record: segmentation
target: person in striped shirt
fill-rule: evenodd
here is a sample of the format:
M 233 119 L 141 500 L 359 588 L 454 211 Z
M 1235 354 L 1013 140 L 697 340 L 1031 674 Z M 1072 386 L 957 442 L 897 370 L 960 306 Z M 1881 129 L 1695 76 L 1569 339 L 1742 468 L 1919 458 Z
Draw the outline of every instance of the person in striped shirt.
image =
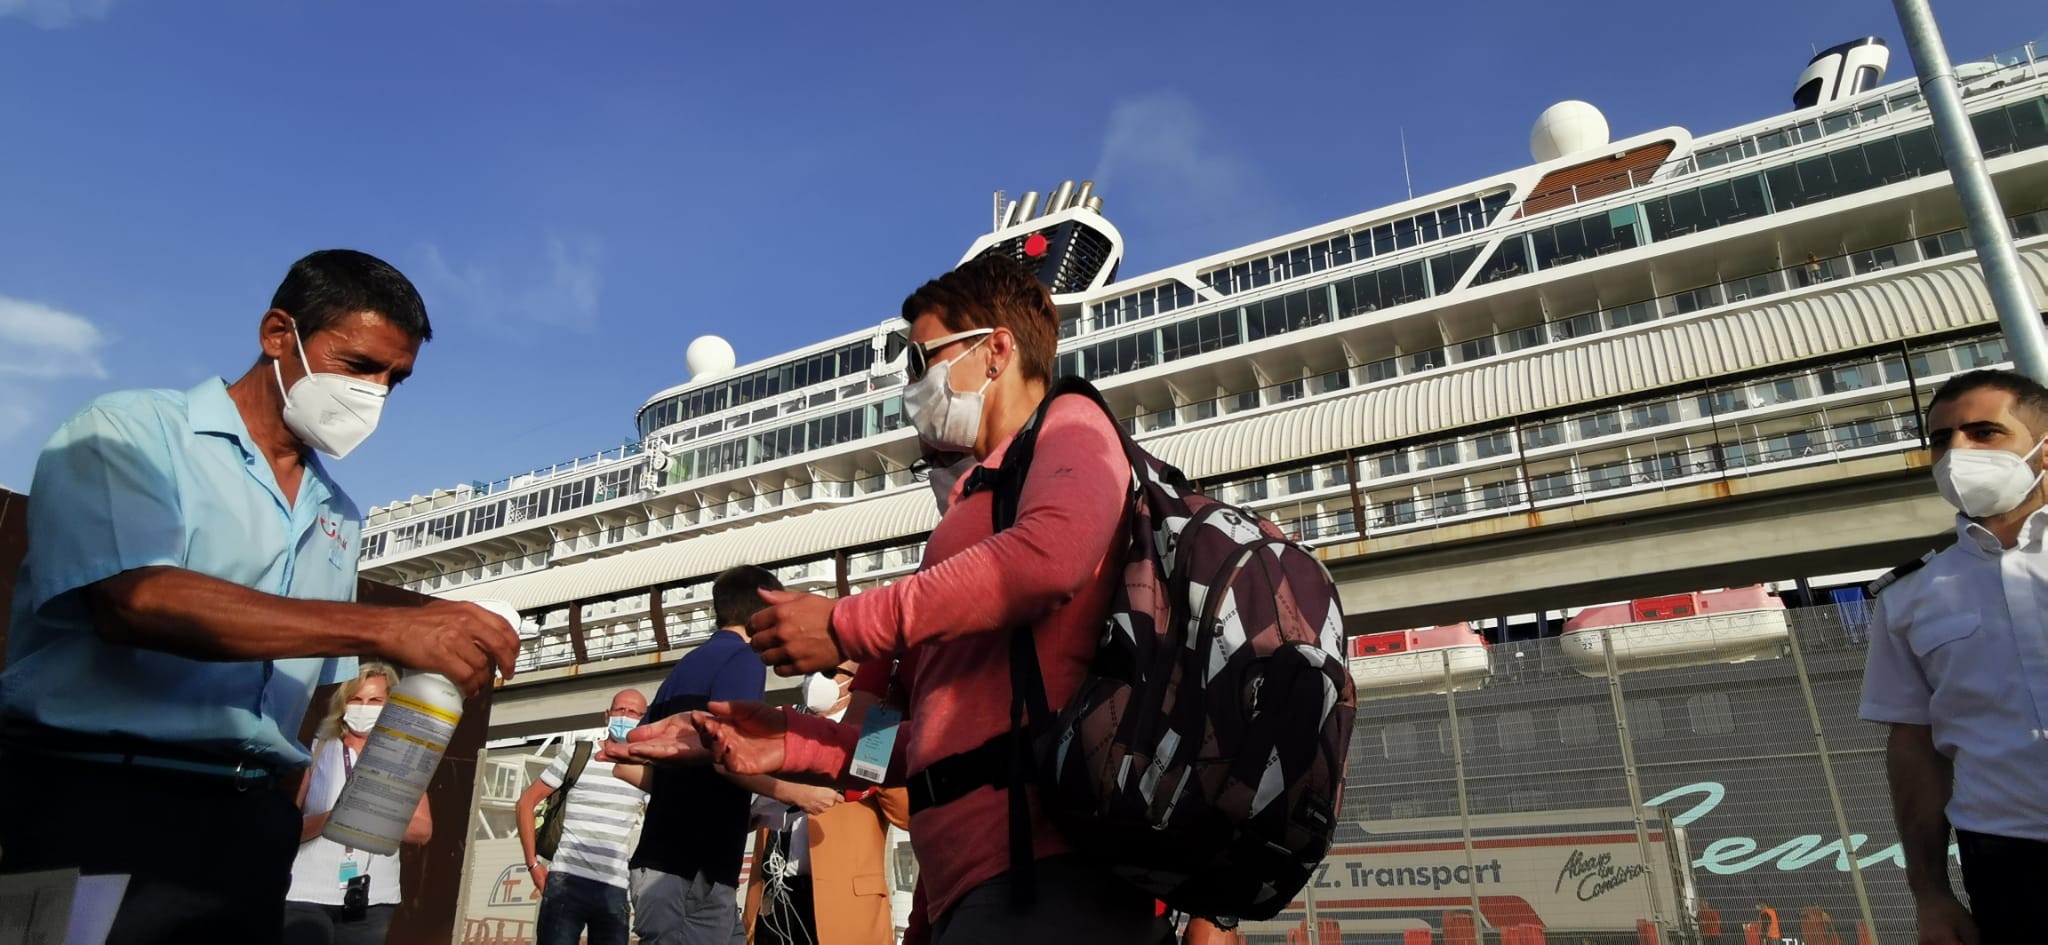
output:
M 542 896 L 536 924 L 536 945 L 577 945 L 587 929 L 589 945 L 627 945 L 629 923 L 628 874 L 631 834 L 646 804 L 644 765 L 617 765 L 601 759 L 601 745 L 592 744 L 580 775 L 567 787 L 559 847 L 546 866 L 535 855 L 535 811 L 540 801 L 563 789 L 577 747 L 568 744 L 519 798 L 519 831 L 529 871 Z M 647 699 L 635 689 L 616 693 L 605 715 L 608 738 L 622 742 L 646 713 Z

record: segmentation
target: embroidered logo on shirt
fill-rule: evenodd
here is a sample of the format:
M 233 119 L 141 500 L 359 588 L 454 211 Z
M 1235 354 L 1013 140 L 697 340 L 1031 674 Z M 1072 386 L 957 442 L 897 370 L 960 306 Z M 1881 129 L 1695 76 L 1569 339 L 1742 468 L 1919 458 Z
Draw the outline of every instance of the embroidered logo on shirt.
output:
M 338 550 L 345 552 L 348 547 L 348 541 L 346 535 L 342 531 L 342 522 L 332 519 L 323 513 L 318 520 L 318 526 L 323 534 L 334 540 Z

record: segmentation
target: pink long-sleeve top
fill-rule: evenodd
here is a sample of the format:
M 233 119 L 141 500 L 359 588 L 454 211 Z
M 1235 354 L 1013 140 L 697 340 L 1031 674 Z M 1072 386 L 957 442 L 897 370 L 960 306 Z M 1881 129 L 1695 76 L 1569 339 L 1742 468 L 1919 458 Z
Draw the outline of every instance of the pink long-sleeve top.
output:
M 894 584 L 845 599 L 833 611 L 833 630 L 846 656 L 867 663 L 907 654 L 915 670 L 901 681 L 909 700 L 897 747 L 902 771 L 919 772 L 939 759 L 975 748 L 1009 729 L 1009 631 L 1020 625 L 1032 626 L 1049 702 L 1056 709 L 1080 686 L 1095 650 L 1126 549 L 1126 499 L 1131 470 L 1112 420 L 1084 397 L 1062 397 L 1046 413 L 1013 527 L 994 534 L 989 491 L 955 497 L 930 537 L 921 571 Z M 951 803 L 913 814 L 910 830 L 927 896 L 927 915 L 935 921 L 967 892 L 1009 870 L 1007 795 L 986 786 Z M 793 771 L 836 776 L 845 773 L 859 727 L 792 714 L 785 763 Z M 1042 858 L 1070 849 L 1037 810 L 1034 798 L 1035 857 Z M 982 465 L 999 467 L 1010 440 L 994 448 Z

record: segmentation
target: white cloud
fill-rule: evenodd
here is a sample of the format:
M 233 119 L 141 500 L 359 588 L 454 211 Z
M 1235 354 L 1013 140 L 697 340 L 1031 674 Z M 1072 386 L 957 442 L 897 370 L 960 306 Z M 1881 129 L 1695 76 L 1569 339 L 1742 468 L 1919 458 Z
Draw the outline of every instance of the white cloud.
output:
M 1126 218 L 1148 220 L 1147 228 L 1218 246 L 1244 241 L 1237 235 L 1269 233 L 1278 217 L 1269 188 L 1250 163 L 1216 139 L 1196 105 L 1181 92 L 1166 90 L 1121 100 L 1113 107 L 1095 175 L 1099 189 L 1120 204 L 1138 209 Z
M 24 19 L 34 26 L 51 29 L 63 28 L 88 20 L 102 20 L 109 14 L 113 0 L 0 0 L 0 19 L 15 17 Z
M 50 382 L 75 378 L 98 379 L 108 376 L 100 355 L 108 343 L 106 335 L 87 319 L 40 303 L 0 296 L 0 443 L 10 442 L 22 434 L 39 431 L 46 405 L 40 389 Z
M 22 377 L 41 380 L 75 377 L 103 378 L 107 374 L 99 354 L 108 341 L 103 333 L 85 318 L 35 302 L 0 296 L 0 377 Z
M 430 313 L 451 308 L 462 318 L 494 320 L 502 324 L 563 328 L 585 331 L 595 327 L 599 317 L 603 282 L 601 242 L 590 236 L 556 236 L 547 238 L 540 266 L 465 264 L 451 263 L 438 245 L 423 248 L 424 264 L 419 275 Z

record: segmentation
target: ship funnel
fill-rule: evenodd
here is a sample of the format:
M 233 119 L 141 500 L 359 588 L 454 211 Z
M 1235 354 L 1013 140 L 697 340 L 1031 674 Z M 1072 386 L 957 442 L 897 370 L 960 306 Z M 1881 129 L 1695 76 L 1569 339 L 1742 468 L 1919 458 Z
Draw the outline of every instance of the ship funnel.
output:
M 1084 180 L 1069 203 L 1068 207 L 1079 206 L 1087 206 L 1089 201 L 1093 196 L 1094 181 L 1090 180 Z
M 1792 98 L 1795 108 L 1804 109 L 1850 98 L 1877 87 L 1883 80 L 1889 60 L 1889 51 L 1883 39 L 1878 37 L 1865 37 L 1832 47 L 1815 55 L 1801 74 Z
M 999 222 L 998 229 L 1002 229 L 1020 222 L 1021 210 L 1024 204 L 1019 200 L 1014 200 L 1007 203 Z
M 1048 216 L 1066 209 L 1074 191 L 1074 184 L 1072 180 L 1063 180 L 1051 193 L 1047 199 L 1044 211 L 1040 216 Z
M 1019 208 L 1013 223 L 1020 223 L 1030 220 L 1036 215 L 1035 211 L 1040 193 L 1035 191 L 1027 191 L 1019 198 Z
M 1099 195 L 1091 195 L 1085 200 L 1084 207 L 1100 216 L 1104 201 Z

